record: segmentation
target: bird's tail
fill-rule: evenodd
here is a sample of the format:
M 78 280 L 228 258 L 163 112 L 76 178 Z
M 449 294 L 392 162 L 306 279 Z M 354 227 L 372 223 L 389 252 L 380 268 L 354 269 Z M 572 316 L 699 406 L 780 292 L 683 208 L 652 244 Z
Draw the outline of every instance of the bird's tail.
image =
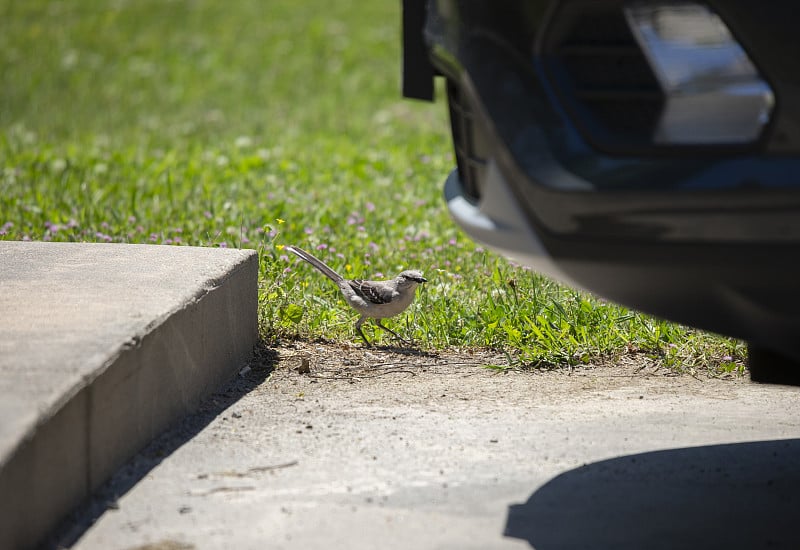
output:
M 296 246 L 288 245 L 285 248 L 313 266 L 319 271 L 335 282 L 338 283 L 345 279 L 323 262 L 311 254 Z

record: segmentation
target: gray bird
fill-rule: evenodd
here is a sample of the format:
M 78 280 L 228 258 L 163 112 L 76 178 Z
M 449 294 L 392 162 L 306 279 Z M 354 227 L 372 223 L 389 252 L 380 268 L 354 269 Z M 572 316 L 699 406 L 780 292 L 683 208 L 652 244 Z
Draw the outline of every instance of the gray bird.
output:
M 415 296 L 416 287 L 420 284 L 427 282 L 419 270 L 407 270 L 402 272 L 393 279 L 382 281 L 370 281 L 358 279 L 346 279 L 316 257 L 304 250 L 296 246 L 289 245 L 284 248 L 310 264 L 337 284 L 348 304 L 361 315 L 355 324 L 355 328 L 368 347 L 371 345 L 363 333 L 361 328 L 366 319 L 372 318 L 377 326 L 393 335 L 405 343 L 409 342 L 387 327 L 381 324 L 380 320 L 400 314 L 409 307 Z

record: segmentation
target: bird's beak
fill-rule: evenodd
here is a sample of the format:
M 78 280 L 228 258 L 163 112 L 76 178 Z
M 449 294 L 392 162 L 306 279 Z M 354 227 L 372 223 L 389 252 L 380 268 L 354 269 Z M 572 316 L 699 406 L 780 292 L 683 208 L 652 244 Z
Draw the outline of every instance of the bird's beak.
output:
M 427 281 L 427 279 L 423 277 L 419 277 L 417 280 L 417 282 L 422 283 L 426 283 Z

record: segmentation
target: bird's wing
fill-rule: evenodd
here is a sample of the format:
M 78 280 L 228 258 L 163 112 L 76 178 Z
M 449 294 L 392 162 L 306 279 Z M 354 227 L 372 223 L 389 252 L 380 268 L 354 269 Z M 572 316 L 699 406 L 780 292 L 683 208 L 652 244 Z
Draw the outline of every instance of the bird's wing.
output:
M 373 281 L 366 281 L 358 279 L 346 281 L 354 292 L 366 302 L 374 304 L 386 304 L 391 303 L 396 290 L 387 284 Z

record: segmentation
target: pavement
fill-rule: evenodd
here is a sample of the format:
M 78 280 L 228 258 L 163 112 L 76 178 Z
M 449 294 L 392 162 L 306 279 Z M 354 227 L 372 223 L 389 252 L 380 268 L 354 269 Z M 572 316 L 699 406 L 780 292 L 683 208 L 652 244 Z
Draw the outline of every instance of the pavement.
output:
M 36 547 L 117 550 L 405 548 L 478 549 L 800 548 L 800 388 L 762 385 L 743 379 L 706 379 L 649 368 L 642 361 L 547 372 L 498 372 L 485 367 L 504 360 L 475 354 L 293 342 L 269 349 L 257 343 L 257 256 L 251 251 L 132 245 L 26 243 L 0 243 L 0 549 Z
M 193 414 L 130 461 L 99 491 L 95 506 L 76 516 L 62 543 L 77 550 L 304 549 L 535 549 L 539 550 L 700 548 L 707 549 L 800 548 L 800 389 L 753 384 L 745 379 L 720 380 L 682 376 L 633 364 L 541 373 L 521 372 L 496 373 L 483 367 L 491 358 L 313 344 L 293 343 L 268 351 Z
M 0 549 L 33 548 L 68 514 L 152 439 L 197 407 L 201 400 L 231 377 L 251 356 L 257 337 L 257 257 L 254 251 L 138 245 L 2 241 L 0 245 Z

